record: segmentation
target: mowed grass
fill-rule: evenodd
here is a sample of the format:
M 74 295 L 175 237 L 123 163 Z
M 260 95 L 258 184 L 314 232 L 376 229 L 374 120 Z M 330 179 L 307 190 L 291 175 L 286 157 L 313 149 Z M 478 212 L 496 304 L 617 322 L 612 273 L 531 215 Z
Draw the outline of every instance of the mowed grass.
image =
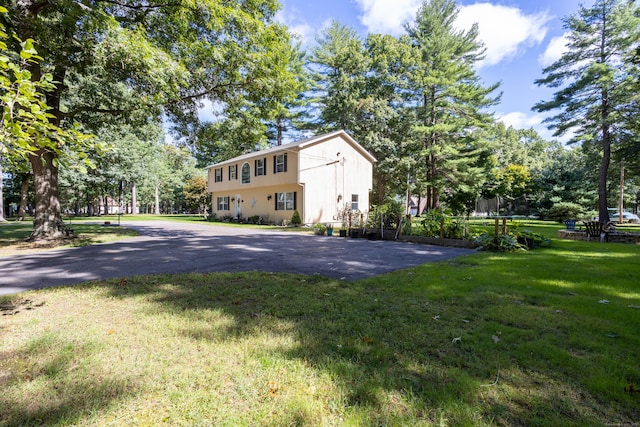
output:
M 578 425 L 635 424 L 640 418 L 640 393 L 629 393 L 631 384 L 640 389 L 640 245 L 606 244 L 554 240 L 552 247 L 509 254 L 479 253 L 446 262 L 430 264 L 356 282 L 336 281 L 317 276 L 258 273 L 160 276 L 146 276 L 31 292 L 1 299 L 0 336 L 0 425 L 341 425 Z M 555 225 L 530 224 L 542 231 L 552 234 Z

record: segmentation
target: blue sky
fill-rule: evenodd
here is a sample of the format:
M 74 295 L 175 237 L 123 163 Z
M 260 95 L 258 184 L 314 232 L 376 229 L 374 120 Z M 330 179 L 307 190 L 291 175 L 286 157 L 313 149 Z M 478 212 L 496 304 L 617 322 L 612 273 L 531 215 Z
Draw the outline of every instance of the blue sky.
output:
M 542 77 L 542 69 L 559 57 L 564 47 L 563 35 L 565 31 L 562 19 L 578 11 L 579 3 L 588 7 L 593 4 L 593 0 L 519 0 L 481 1 L 459 0 L 460 11 L 457 24 L 462 28 L 467 28 L 477 21 L 479 27 L 480 37 L 487 49 L 487 58 L 477 66 L 477 71 L 487 85 L 501 81 L 502 102 L 494 108 L 497 117 L 509 125 L 519 128 L 535 127 L 544 138 L 551 138 L 551 134 L 541 122 L 544 116 L 531 111 L 531 107 L 540 100 L 548 100 L 552 94 L 552 90 L 534 85 L 535 79 Z M 334 19 L 355 29 L 363 38 L 369 33 L 384 33 L 397 36 L 403 34 L 405 22 L 412 21 L 422 0 L 281 0 L 282 8 L 277 18 L 300 36 L 305 47 L 310 48 L 315 44 L 315 36 Z

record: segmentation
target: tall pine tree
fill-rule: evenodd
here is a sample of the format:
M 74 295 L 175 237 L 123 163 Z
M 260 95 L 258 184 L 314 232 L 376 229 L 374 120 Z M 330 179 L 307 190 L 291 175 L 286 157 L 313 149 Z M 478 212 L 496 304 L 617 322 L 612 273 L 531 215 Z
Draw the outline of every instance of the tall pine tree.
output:
M 413 57 L 414 63 L 409 71 L 410 76 L 416 124 L 414 128 L 417 143 L 416 150 L 423 162 L 422 174 L 415 178 L 424 185 L 427 209 L 440 208 L 441 197 L 457 202 L 473 198 L 478 192 L 485 170 L 483 163 L 485 146 L 477 130 L 492 123 L 492 118 L 486 109 L 498 101 L 489 95 L 498 88 L 498 84 L 484 87 L 473 66 L 483 58 L 484 48 L 478 37 L 477 24 L 467 31 L 457 30 L 454 25 L 459 9 L 454 0 L 431 0 L 424 2 L 413 24 L 407 25 L 406 29 L 413 45 Z
M 598 208 L 600 222 L 609 221 L 607 193 L 607 183 L 613 145 L 623 142 L 635 134 L 623 131 L 629 128 L 629 117 L 624 114 L 636 100 L 633 81 L 625 70 L 625 57 L 636 48 L 639 42 L 640 18 L 638 8 L 633 0 L 599 0 L 590 8 L 581 6 L 578 12 L 565 20 L 565 26 L 569 30 L 567 50 L 556 62 L 543 70 L 545 77 L 535 83 L 558 89 L 551 100 L 538 103 L 533 108 L 541 112 L 561 110 L 546 120 L 557 136 L 572 132 L 571 142 L 580 143 L 587 148 L 594 149 L 600 152 L 600 164 L 598 176 Z

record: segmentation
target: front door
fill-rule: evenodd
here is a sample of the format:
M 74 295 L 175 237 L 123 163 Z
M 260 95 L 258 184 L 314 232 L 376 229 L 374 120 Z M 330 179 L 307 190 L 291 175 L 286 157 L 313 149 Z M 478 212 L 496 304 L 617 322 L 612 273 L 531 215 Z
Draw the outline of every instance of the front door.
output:
M 236 194 L 235 199 L 235 217 L 239 220 L 241 217 L 241 196 L 238 194 Z

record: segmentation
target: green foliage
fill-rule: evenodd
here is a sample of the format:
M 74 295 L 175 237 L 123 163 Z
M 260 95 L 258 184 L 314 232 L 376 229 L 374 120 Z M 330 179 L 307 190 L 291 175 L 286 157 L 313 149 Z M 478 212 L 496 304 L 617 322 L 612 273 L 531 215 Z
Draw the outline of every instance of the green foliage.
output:
M 538 103 L 533 108 L 541 112 L 561 110 L 546 120 L 557 136 L 572 133 L 571 142 L 582 144 L 583 149 L 594 152 L 600 161 L 598 181 L 598 203 L 599 217 L 603 220 L 608 219 L 608 172 L 613 148 L 620 143 L 626 144 L 636 140 L 635 128 L 637 107 L 637 63 L 630 52 L 635 52 L 640 38 L 640 15 L 637 3 L 623 0 L 599 0 L 591 7 L 580 6 L 579 11 L 566 19 L 565 23 L 568 30 L 567 48 L 558 60 L 543 70 L 545 77 L 536 81 L 537 84 L 557 89 L 551 100 Z
M 422 4 L 414 22 L 406 27 L 413 49 L 412 59 L 415 63 L 409 74 L 409 91 L 414 107 L 415 120 L 413 127 L 414 156 L 421 159 L 422 166 L 415 171 L 420 193 L 424 189 L 428 210 L 439 208 L 441 198 L 453 197 L 456 193 L 477 194 L 487 174 L 486 151 L 489 145 L 478 131 L 493 122 L 491 115 L 484 112 L 498 101 L 490 96 L 499 84 L 484 87 L 474 68 L 475 63 L 483 58 L 484 48 L 478 38 L 478 29 L 476 25 L 467 31 L 460 31 L 452 26 L 460 10 L 453 0 L 433 0 Z M 456 200 L 456 211 L 468 202 L 471 197 L 466 196 Z
M 0 155 L 14 162 L 26 161 L 33 155 L 43 150 L 59 154 L 70 145 L 74 147 L 80 159 L 91 165 L 84 152 L 93 142 L 90 136 L 81 132 L 75 127 L 65 129 L 56 124 L 52 108 L 45 103 L 46 94 L 55 90 L 55 83 L 52 73 L 44 73 L 39 78 L 30 71 L 37 68 L 43 59 L 36 51 L 32 39 L 21 40 L 14 35 L 14 41 L 19 41 L 19 52 L 11 52 L 4 40 L 9 39 L 4 27 L 0 22 L 0 106 L 2 114 L 0 122 Z M 0 13 L 7 13 L 7 9 L 1 8 Z
M 440 237 L 454 239 L 463 239 L 467 237 L 467 225 L 465 219 L 458 217 L 453 217 L 438 209 L 429 211 L 421 218 L 414 218 L 411 224 L 403 223 L 403 233 L 412 235 L 428 237 Z
M 493 233 L 486 232 L 482 233 L 475 238 L 475 241 L 479 243 L 482 249 L 487 251 L 502 252 L 510 252 L 522 250 L 526 250 L 550 246 L 551 240 L 542 233 L 533 231 L 530 228 L 522 229 L 522 225 L 518 222 L 509 223 L 509 231 L 505 234 L 500 234 L 496 236 L 494 231 Z M 555 235 L 555 228 L 552 233 Z
M 201 212 L 206 212 L 208 204 L 209 204 L 211 197 L 207 190 L 207 179 L 202 176 L 196 176 L 187 181 L 184 187 L 184 195 L 187 208 Z
M 384 204 L 379 206 L 373 204 L 368 214 L 367 228 L 372 229 L 380 229 L 382 227 L 386 229 L 394 229 L 397 227 L 398 221 L 404 216 L 405 208 L 403 203 L 395 199 L 388 199 Z
M 327 228 L 325 225 L 319 223 L 315 223 L 312 228 L 315 235 L 325 235 Z M 293 224 L 293 219 L 292 222 Z
M 480 244 L 483 250 L 497 252 L 512 252 L 520 250 L 526 250 L 527 248 L 525 244 L 519 242 L 517 236 L 510 233 L 506 234 L 495 235 L 490 233 L 484 233 L 476 238 L 476 242 Z
M 294 210 L 293 215 L 292 213 L 291 223 L 295 226 L 299 226 L 302 222 L 300 215 L 298 211 L 299 210 Z
M 561 223 L 565 220 L 572 219 L 579 219 L 584 218 L 585 212 L 582 206 L 578 204 L 570 202 L 557 202 L 550 208 L 546 210 L 541 211 L 541 217 L 544 219 L 548 219 L 556 221 Z

